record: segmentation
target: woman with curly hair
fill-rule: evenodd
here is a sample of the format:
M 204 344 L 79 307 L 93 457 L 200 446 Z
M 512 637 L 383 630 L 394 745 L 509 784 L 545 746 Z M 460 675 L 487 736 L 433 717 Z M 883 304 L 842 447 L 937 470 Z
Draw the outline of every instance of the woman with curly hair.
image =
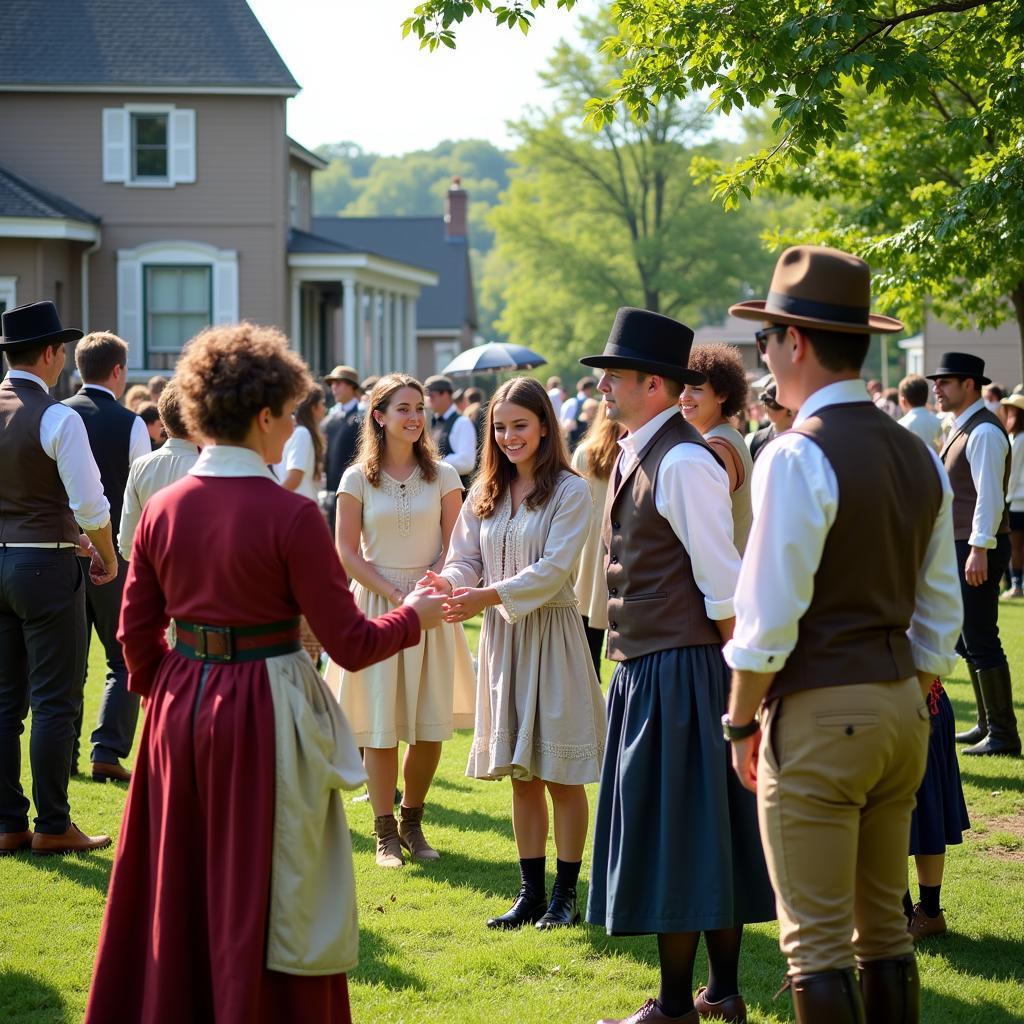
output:
M 685 385 L 680 396 L 680 406 L 684 418 L 699 431 L 723 464 L 729 477 L 733 519 L 733 540 L 738 552 L 743 554 L 752 523 L 752 510 L 750 488 L 753 463 L 748 447 L 739 431 L 730 422 L 730 418 L 744 409 L 748 390 L 745 371 L 739 349 L 724 344 L 694 345 L 688 363 L 689 368 L 705 375 L 707 382 L 701 386 Z
M 303 614 L 332 657 L 349 669 L 359 669 L 419 642 L 422 629 L 439 623 L 442 601 L 421 591 L 374 621 L 359 611 L 317 505 L 279 486 L 267 466 L 278 462 L 292 429 L 292 411 L 311 385 L 305 366 L 275 329 L 242 324 L 207 329 L 189 343 L 176 370 L 182 412 L 190 433 L 206 445 L 189 475 L 150 497 L 138 523 L 124 595 L 119 634 L 129 672 L 129 689 L 146 699 L 147 713 L 116 855 L 86 1018 L 87 1022 L 271 1024 L 286 1020 L 341 1024 L 349 1021 L 346 974 L 357 962 L 358 932 L 349 834 L 338 789 L 358 786 L 365 778 L 355 743 L 336 704 L 299 644 L 299 617 Z M 168 651 L 164 633 L 171 617 L 176 625 L 176 647 Z
M 449 595 L 445 621 L 460 622 L 484 612 L 480 641 L 475 734 L 466 774 L 490 780 L 511 776 L 513 825 L 520 861 L 521 889 L 509 911 L 486 922 L 491 929 L 514 929 L 533 922 L 541 930 L 578 923 L 576 889 L 590 814 L 584 785 L 599 779 L 606 727 L 603 697 L 590 658 L 572 582 L 588 530 L 592 504 L 589 486 L 571 468 L 550 399 L 538 380 L 516 377 L 500 387 L 488 406 L 488 427 L 480 469 L 456 524 L 448 557 L 441 573 L 428 572 L 422 581 Z M 545 852 L 549 829 L 547 795 L 553 800 L 557 873 L 550 903 L 545 896 Z
M 441 569 L 462 503 L 462 483 L 455 468 L 441 460 L 426 429 L 424 387 L 411 376 L 396 373 L 381 377 L 369 395 L 357 459 L 344 473 L 338 489 L 336 543 L 344 567 L 355 583 L 354 594 L 358 607 L 367 615 L 379 615 L 402 603 L 427 569 Z M 425 800 L 441 756 L 443 741 L 450 738 L 455 727 L 472 727 L 475 689 L 471 656 L 461 625 L 444 624 L 421 637 L 420 643 L 361 671 L 348 671 L 331 660 L 326 679 L 339 701 L 364 757 L 377 840 L 376 863 L 382 867 L 402 867 L 404 846 L 414 860 L 436 860 L 439 856 L 421 831 Z M 408 744 L 403 764 L 404 794 L 398 823 L 392 810 L 397 778 L 399 741 Z

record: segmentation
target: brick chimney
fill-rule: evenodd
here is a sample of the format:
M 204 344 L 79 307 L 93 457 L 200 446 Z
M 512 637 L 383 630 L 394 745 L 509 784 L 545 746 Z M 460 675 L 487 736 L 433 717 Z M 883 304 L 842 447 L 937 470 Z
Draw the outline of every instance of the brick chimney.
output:
M 452 240 L 462 240 L 466 238 L 468 233 L 467 215 L 468 195 L 461 187 L 461 180 L 459 176 L 454 176 L 450 187 L 446 194 L 444 219 L 445 225 L 445 238 Z

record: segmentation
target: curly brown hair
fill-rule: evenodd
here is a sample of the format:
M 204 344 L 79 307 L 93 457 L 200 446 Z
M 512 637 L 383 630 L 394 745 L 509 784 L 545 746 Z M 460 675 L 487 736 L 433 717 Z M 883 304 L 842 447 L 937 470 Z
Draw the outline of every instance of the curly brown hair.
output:
M 239 443 L 245 439 L 257 414 L 267 407 L 275 417 L 282 415 L 286 401 L 306 395 L 313 383 L 305 364 L 297 354 L 289 349 L 287 337 L 275 328 L 244 322 L 237 324 L 211 327 L 204 330 L 187 343 L 176 369 L 175 378 L 181 393 L 182 414 L 191 435 L 196 438 Z
M 386 412 L 395 394 L 404 388 L 411 388 L 424 397 L 424 386 L 416 379 L 406 374 L 392 373 L 379 378 L 370 392 L 368 400 L 369 406 L 364 417 L 356 462 L 362 467 L 368 482 L 374 487 L 379 487 L 382 462 L 386 451 L 387 437 L 385 429 L 374 419 L 373 412 Z M 435 480 L 437 475 L 438 452 L 425 425 L 423 433 L 413 444 L 413 455 L 424 479 L 428 482 Z
M 517 469 L 500 448 L 494 437 L 494 411 L 500 404 L 507 402 L 520 406 L 535 414 L 546 431 L 540 442 L 534 462 L 534 487 L 524 500 L 530 510 L 543 506 L 554 492 L 559 475 L 564 471 L 577 476 L 570 464 L 566 447 L 549 397 L 540 382 L 533 378 L 519 377 L 510 380 L 501 386 L 490 400 L 480 468 L 469 497 L 473 512 L 480 518 L 488 518 L 493 515 L 517 474 Z
M 718 398 L 724 397 L 722 404 L 722 415 L 727 418 L 745 409 L 748 390 L 745 370 L 739 349 L 730 345 L 716 343 L 692 347 L 687 368 L 704 374 L 707 378 L 707 384 Z

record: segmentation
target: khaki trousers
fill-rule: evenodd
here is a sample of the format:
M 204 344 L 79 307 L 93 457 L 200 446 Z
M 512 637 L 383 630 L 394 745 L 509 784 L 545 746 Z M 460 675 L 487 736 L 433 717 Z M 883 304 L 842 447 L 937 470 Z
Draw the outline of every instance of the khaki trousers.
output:
M 896 958 L 914 950 L 900 902 L 906 889 L 910 818 L 925 769 L 930 717 L 916 677 L 899 682 L 844 685 L 799 692 L 774 701 L 767 710 L 758 769 L 758 813 L 768 869 L 777 900 L 781 949 L 787 958 L 791 977 L 853 966 L 854 962 Z

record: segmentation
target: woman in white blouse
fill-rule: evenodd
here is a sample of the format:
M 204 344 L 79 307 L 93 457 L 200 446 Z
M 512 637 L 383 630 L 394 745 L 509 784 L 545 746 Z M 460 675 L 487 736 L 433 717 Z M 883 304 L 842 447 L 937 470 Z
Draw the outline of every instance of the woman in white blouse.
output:
M 320 430 L 320 424 L 326 413 L 324 394 L 320 385 L 313 385 L 297 407 L 294 415 L 295 428 L 284 449 L 282 461 L 274 466 L 274 474 L 284 487 L 316 501 L 319 482 L 323 469 L 324 443 Z

